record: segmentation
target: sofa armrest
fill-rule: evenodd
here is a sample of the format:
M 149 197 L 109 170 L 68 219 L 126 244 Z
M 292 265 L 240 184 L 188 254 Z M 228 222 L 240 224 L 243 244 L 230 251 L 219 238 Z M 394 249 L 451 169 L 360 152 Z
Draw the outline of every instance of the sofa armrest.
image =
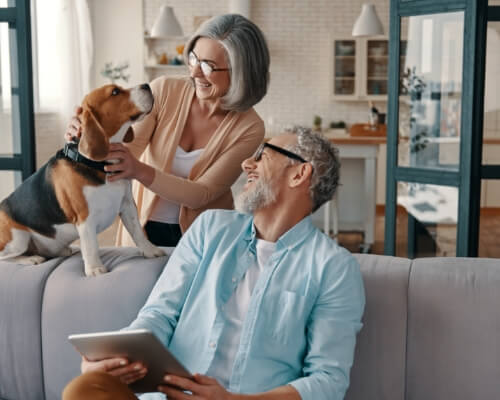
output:
M 27 266 L 0 260 L 0 399 L 14 399 L 37 400 L 43 392 L 43 378 L 41 356 L 41 313 L 42 301 L 46 282 L 51 273 L 64 259 L 56 258 L 39 265 Z

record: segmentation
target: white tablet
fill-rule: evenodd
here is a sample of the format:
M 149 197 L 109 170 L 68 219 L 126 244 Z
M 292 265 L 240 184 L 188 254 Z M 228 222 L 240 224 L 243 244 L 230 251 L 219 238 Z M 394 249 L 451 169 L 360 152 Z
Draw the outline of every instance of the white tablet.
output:
M 131 362 L 135 362 L 139 361 L 147 366 L 148 372 L 144 378 L 131 384 L 130 388 L 137 393 L 158 392 L 157 387 L 162 384 L 164 375 L 168 373 L 174 375 L 189 378 L 193 377 L 186 369 L 164 346 L 151 331 L 143 329 L 135 330 L 102 332 L 83 334 L 74 334 L 69 336 L 68 339 L 80 354 L 90 360 L 95 361 L 107 358 L 120 357 L 126 358 Z

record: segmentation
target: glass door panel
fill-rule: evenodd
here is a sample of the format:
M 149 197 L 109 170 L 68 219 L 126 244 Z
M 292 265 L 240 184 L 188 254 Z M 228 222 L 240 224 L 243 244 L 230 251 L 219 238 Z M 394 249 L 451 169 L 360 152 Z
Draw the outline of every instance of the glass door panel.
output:
M 8 23 L 0 23 L 0 156 L 9 156 L 20 152 L 20 143 L 16 135 L 13 135 L 12 113 L 11 76 L 11 42 L 10 38 L 14 38 L 13 33 L 9 31 Z
M 16 5 L 16 0 L 0 0 L 0 8 L 13 7 L 17 6 Z
M 482 164 L 486 164 L 500 165 L 500 51 L 500 22 L 496 21 L 489 21 L 487 27 L 486 59 L 485 80 L 484 117 L 483 124 L 483 145 Z
M 496 258 L 500 258 L 500 248 L 498 239 L 500 236 L 500 180 L 492 179 L 483 179 L 481 182 L 481 205 L 478 254 L 479 257 Z
M 397 182 L 397 204 L 399 209 L 396 230 L 403 230 L 397 233 L 399 244 L 396 251 L 403 252 L 404 248 L 401 244 L 401 240 L 407 238 L 406 254 L 397 254 L 398 256 L 411 257 L 454 256 L 456 251 L 456 243 L 458 212 L 458 187 L 405 182 Z M 406 225 L 403 219 L 406 215 Z
M 356 73 L 356 42 L 353 40 L 335 40 L 334 57 L 334 66 L 335 70 L 334 77 L 334 95 L 354 95 L 356 91 L 355 83 Z
M 464 12 L 454 12 L 453 13 L 433 14 L 405 17 L 401 18 L 402 36 L 407 38 L 406 43 L 401 46 L 401 55 L 405 56 L 401 63 L 402 81 L 399 93 L 399 117 L 398 166 L 425 168 L 458 170 L 459 159 L 462 83 Z
M 366 77 L 367 87 L 367 95 L 387 95 L 388 64 L 388 40 L 368 40 L 367 43 L 366 53 L 367 65 Z
M 18 171 L 0 171 L 0 201 L 7 197 L 17 186 L 22 180 L 21 173 Z

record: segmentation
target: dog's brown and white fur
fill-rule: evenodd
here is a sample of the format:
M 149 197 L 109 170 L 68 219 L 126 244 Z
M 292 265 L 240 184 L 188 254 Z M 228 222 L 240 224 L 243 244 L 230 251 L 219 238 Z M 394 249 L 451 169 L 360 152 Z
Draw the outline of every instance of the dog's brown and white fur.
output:
M 164 255 L 163 251 L 152 244 L 146 237 L 140 225 L 131 190 L 131 183 L 128 179 L 108 183 L 104 172 L 66 158 L 61 151 L 0 203 L 0 259 L 10 259 L 23 255 L 32 255 L 31 264 L 40 262 L 40 256 L 46 258 L 71 255 L 69 244 L 79 237 L 87 277 L 107 272 L 98 254 L 97 234 L 111 225 L 118 214 L 122 222 L 145 257 L 155 257 Z M 79 153 L 92 160 L 101 161 L 107 156 L 110 142 L 130 142 L 134 137 L 130 125 L 152 110 L 153 98 L 149 85 L 145 84 L 127 90 L 115 85 L 107 85 L 95 90 L 86 96 L 82 105 L 82 134 L 78 147 Z

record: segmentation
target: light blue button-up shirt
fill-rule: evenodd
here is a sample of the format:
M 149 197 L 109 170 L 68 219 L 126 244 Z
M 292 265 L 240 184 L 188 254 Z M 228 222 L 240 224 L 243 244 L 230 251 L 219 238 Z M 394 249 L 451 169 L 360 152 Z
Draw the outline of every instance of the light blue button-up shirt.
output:
M 246 317 L 243 323 L 240 342 L 229 381 L 229 391 L 248 394 L 262 392 L 287 384 L 293 385 L 304 400 L 341 400 L 349 384 L 349 373 L 353 360 L 356 335 L 362 325 L 360 321 L 364 307 L 364 290 L 358 263 L 351 254 L 321 232 L 312 224 L 311 217 L 307 217 L 280 237 L 264 271 L 260 275 L 252 294 Z M 252 216 L 233 211 L 211 210 L 201 214 L 184 235 L 174 251 L 146 303 L 129 327 L 150 329 L 192 373 L 206 373 L 214 357 L 225 321 L 223 308 L 247 270 L 256 260 L 256 235 Z M 161 399 L 162 394 L 150 394 L 140 398 Z

